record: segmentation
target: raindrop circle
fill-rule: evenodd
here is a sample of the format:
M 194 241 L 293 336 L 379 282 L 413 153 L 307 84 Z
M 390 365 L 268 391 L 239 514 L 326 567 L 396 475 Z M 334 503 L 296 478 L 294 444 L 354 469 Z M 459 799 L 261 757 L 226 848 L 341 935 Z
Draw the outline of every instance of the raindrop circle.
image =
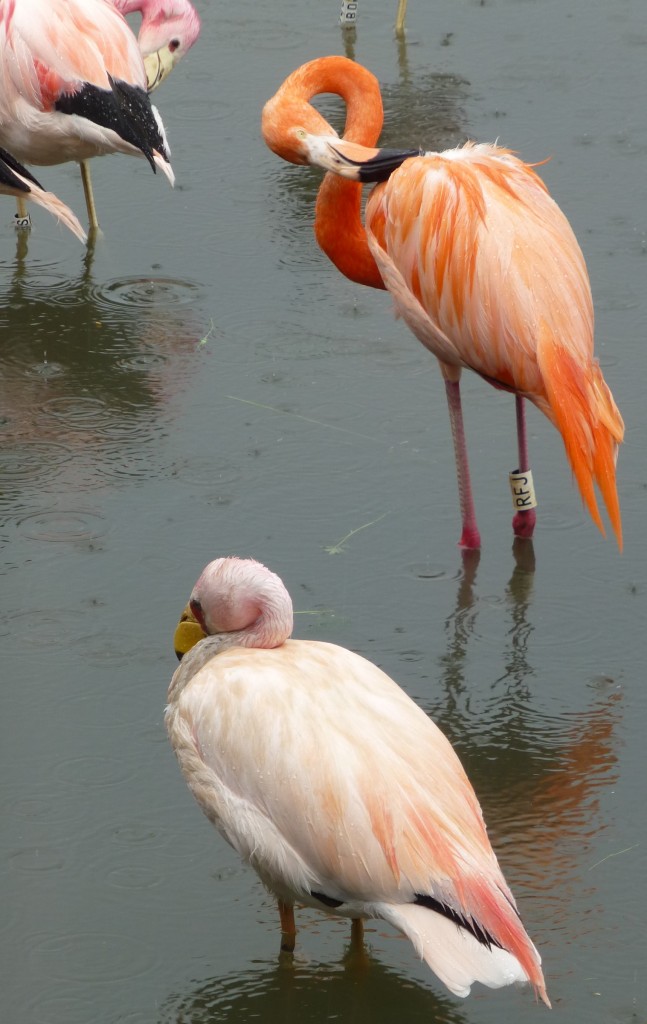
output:
M 96 540 L 108 530 L 102 514 L 85 510 L 53 510 L 34 513 L 25 517 L 18 522 L 19 533 L 32 540 L 59 543 L 74 543 Z
M 123 783 L 133 775 L 132 769 L 119 760 L 113 758 L 87 755 L 69 759 L 58 764 L 53 771 L 56 777 L 62 781 L 76 786 L 97 788 L 106 787 Z
M 61 981 L 102 982 L 123 980 L 141 976 L 149 971 L 155 963 L 155 957 L 152 951 L 141 943 L 126 935 L 94 933 L 82 933 L 47 937 L 37 943 L 30 952 L 29 958 L 38 974 Z
M 113 415 L 105 401 L 97 398 L 78 396 L 52 398 L 42 404 L 42 410 L 46 415 L 55 419 L 68 428 L 78 430 L 95 429 L 110 423 Z
M 64 865 L 64 858 L 60 851 L 54 848 L 36 846 L 15 851 L 8 858 L 9 865 L 14 869 L 26 873 L 34 873 L 63 870 Z
M 26 441 L 9 445 L 5 443 L 0 460 L 3 488 L 12 484 L 24 486 L 29 483 L 41 483 L 52 479 L 59 474 L 61 466 L 71 458 L 72 450 L 67 446 L 56 442 Z
M 113 280 L 98 286 L 94 291 L 95 299 L 111 306 L 137 307 L 146 309 L 173 308 L 194 303 L 200 294 L 200 287 L 194 283 L 174 278 L 162 278 L 133 276 Z
M 65 994 L 56 996 L 47 991 L 47 994 L 33 1002 L 30 1007 L 30 1018 L 36 1024 L 50 1024 L 63 1021 L 67 1024 L 88 1024 L 89 1021 L 96 1020 L 96 1002 L 93 998 Z

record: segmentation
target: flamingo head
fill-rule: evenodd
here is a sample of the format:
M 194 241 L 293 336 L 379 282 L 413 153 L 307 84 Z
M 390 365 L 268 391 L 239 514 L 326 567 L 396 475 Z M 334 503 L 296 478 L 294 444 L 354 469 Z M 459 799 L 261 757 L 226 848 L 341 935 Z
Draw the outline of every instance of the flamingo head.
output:
M 180 659 L 197 643 L 206 636 L 218 636 L 222 638 L 222 646 L 273 647 L 281 645 L 291 634 L 293 622 L 292 604 L 289 594 L 279 577 L 255 560 L 227 557 L 214 560 L 207 565 L 193 588 L 189 602 L 182 614 L 174 636 L 175 652 Z
M 138 37 L 138 43 L 144 59 L 149 93 L 158 87 L 197 40 L 201 26 L 199 15 L 188 0 L 154 0 L 146 6 L 142 6 L 142 21 Z
M 304 165 L 313 164 L 312 155 L 313 146 L 324 145 L 328 142 L 341 142 L 336 132 L 320 113 L 312 106 L 299 97 L 287 95 L 284 86 L 264 105 L 261 123 L 263 137 L 268 147 L 281 158 L 293 164 Z

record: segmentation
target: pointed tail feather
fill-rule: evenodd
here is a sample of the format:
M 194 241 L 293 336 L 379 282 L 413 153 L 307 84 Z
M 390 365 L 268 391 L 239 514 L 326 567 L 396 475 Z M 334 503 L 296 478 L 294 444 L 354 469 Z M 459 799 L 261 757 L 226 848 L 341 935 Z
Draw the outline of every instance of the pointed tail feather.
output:
M 454 995 L 464 997 L 468 996 L 473 982 L 479 982 L 491 988 L 497 988 L 516 983 L 530 983 L 544 1003 L 550 1007 L 538 954 L 518 921 L 518 929 L 523 941 L 517 944 L 524 947 L 521 954 L 525 967 L 514 954 L 493 944 L 486 944 L 448 918 L 423 906 L 410 903 L 396 906 L 380 905 L 381 915 L 407 936 L 420 956 Z
M 80 241 L 85 242 L 87 237 L 85 232 L 77 217 L 68 206 L 52 193 L 41 189 L 34 185 L 30 185 L 29 193 L 25 193 L 25 198 L 28 198 L 45 209 L 67 227 Z
M 537 356 L 550 408 L 550 416 L 561 433 L 569 460 L 584 502 L 593 520 L 604 535 L 605 531 L 599 512 L 594 489 L 595 482 L 602 495 L 620 550 L 622 550 L 622 529 L 615 470 L 618 448 L 624 437 L 624 424 L 597 362 L 593 361 L 585 368 L 556 338 L 545 324 L 541 326 Z
M 174 186 L 175 180 L 175 175 L 169 162 L 156 151 L 153 151 L 153 159 L 155 166 L 161 170 L 172 186 Z

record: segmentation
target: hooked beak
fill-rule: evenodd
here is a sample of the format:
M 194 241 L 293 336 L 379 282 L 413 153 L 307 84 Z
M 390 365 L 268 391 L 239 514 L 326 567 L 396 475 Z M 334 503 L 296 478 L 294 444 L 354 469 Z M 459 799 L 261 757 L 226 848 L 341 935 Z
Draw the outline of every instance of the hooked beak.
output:
M 149 94 L 155 89 L 168 77 L 180 58 L 180 50 L 171 51 L 169 47 L 166 46 L 155 52 L 148 54 L 144 59 L 144 63 L 147 80 L 147 87 Z
M 195 646 L 198 642 L 206 637 L 206 634 L 191 611 L 188 603 L 182 613 L 174 634 L 174 650 L 179 660 Z
M 359 181 L 363 183 L 380 182 L 386 181 L 394 170 L 399 168 L 406 160 L 420 155 L 421 150 L 400 150 L 383 148 L 379 150 L 375 156 L 363 162 L 357 164 Z
M 379 149 L 366 147 L 337 138 L 325 138 L 310 135 L 307 146 L 310 163 L 343 177 L 363 183 L 368 183 L 385 181 L 407 159 L 420 155 L 420 150 Z

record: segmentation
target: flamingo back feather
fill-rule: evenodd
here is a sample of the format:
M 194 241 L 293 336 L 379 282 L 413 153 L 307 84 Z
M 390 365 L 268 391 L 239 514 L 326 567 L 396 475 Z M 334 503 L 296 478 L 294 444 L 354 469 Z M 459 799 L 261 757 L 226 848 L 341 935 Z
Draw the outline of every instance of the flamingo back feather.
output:
M 30 98 L 32 102 L 39 96 L 43 110 L 51 109 L 62 92 L 74 92 L 85 83 L 111 90 L 110 78 L 117 79 L 146 90 L 146 77 L 142 58 L 135 38 L 121 15 L 108 0 L 94 0 L 90 10 L 79 0 L 49 0 L 47 14 L 44 19 L 40 0 L 22 0 L 14 11 L 2 48 L 6 55 L 3 63 L 19 94 L 25 95 L 25 86 L 28 81 L 34 91 Z
M 396 309 L 416 336 L 439 359 L 447 376 L 458 376 L 461 367 L 473 369 L 492 384 L 529 398 L 560 430 L 582 498 L 596 523 L 604 533 L 595 498 L 594 482 L 599 485 L 620 547 L 623 543 L 615 478 L 615 454 L 623 436 L 623 422 L 593 354 L 593 306 L 584 258 L 569 223 L 533 169 L 504 148 L 469 143 L 461 149 L 410 159 L 370 196 L 366 214 L 368 244 L 386 284 L 394 297 Z
M 196 650 L 197 670 L 192 673 L 188 655 L 170 685 L 167 727 L 187 781 L 207 816 L 277 895 L 312 903 L 311 893 L 324 893 L 347 910 L 349 904 L 391 921 L 412 938 L 420 954 L 446 979 L 443 954 L 433 959 L 427 948 L 436 933 L 444 936 L 443 914 L 449 915 L 451 932 L 486 935 L 483 945 L 495 963 L 489 975 L 469 940 L 455 939 L 464 956 L 464 986 L 477 979 L 489 984 L 509 984 L 509 965 L 506 959 L 507 981 L 499 980 L 501 952 L 508 949 L 518 980 L 528 980 L 545 997 L 539 957 L 525 931 L 489 840 L 476 795 L 448 739 L 392 680 L 371 663 L 342 648 L 319 642 L 289 640 L 274 650 L 230 648 L 209 659 L 206 640 Z M 370 722 L 370 737 L 357 732 L 360 722 Z M 321 737 L 326 736 L 326 758 L 320 754 Z M 415 906 L 418 897 L 433 905 Z M 406 735 L 406 746 L 393 741 Z M 424 927 L 417 921 L 430 917 Z

